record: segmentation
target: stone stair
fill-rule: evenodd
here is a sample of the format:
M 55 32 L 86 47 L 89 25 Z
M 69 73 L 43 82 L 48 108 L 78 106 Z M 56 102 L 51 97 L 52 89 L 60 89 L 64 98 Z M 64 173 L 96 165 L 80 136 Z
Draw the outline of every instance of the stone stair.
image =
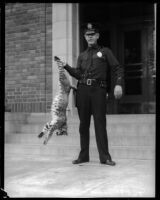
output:
M 47 145 L 43 145 L 43 140 L 37 137 L 38 133 L 40 133 L 43 126 L 50 118 L 50 113 L 5 113 L 5 154 L 26 155 L 50 155 L 69 156 L 73 158 L 76 158 L 79 152 L 79 131 L 78 133 L 79 122 L 77 114 L 71 115 L 70 113 L 68 116 L 68 136 L 59 136 L 53 135 L 49 141 Z M 142 115 L 144 114 L 140 114 L 138 115 L 107 115 L 107 126 L 110 152 L 113 158 L 124 159 L 155 159 L 155 114 Z M 98 158 L 98 153 L 95 138 L 93 119 L 91 120 L 90 137 L 90 158 Z

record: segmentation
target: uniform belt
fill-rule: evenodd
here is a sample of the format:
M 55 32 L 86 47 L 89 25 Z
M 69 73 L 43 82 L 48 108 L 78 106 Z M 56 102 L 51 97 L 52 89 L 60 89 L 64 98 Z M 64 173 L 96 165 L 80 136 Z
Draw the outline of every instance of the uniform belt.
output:
M 94 79 L 82 79 L 78 82 L 81 84 L 87 85 L 90 86 L 98 86 L 106 88 L 107 86 L 106 81 L 102 81 Z

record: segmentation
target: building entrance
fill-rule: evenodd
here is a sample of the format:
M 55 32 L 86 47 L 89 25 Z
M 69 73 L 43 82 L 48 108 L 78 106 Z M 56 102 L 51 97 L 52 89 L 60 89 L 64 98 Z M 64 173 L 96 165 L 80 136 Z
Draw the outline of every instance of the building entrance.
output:
M 123 96 L 119 101 L 115 100 L 113 94 L 109 94 L 108 105 L 107 109 L 109 114 L 134 114 L 151 113 L 155 113 L 155 93 L 154 84 L 152 76 L 152 71 L 154 63 L 154 48 L 153 43 L 154 17 L 154 13 L 153 4 L 143 3 L 136 5 L 136 3 L 112 3 L 98 4 L 94 3 L 92 4 L 80 4 L 79 8 L 80 20 L 80 25 L 86 22 L 97 22 L 101 24 L 102 29 L 100 35 L 99 44 L 111 48 L 114 54 L 117 58 L 123 67 L 124 71 L 124 77 Z M 86 43 L 83 36 L 83 34 L 81 31 L 80 40 L 80 51 L 84 51 L 86 47 Z M 114 86 L 111 79 L 111 92 Z M 127 10 L 127 12 L 123 11 Z

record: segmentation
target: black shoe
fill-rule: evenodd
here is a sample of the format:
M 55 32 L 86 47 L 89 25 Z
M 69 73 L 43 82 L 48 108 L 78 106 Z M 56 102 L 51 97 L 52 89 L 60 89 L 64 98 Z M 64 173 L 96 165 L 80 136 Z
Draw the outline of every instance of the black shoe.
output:
M 111 166 L 115 166 L 117 164 L 115 162 L 110 159 L 108 159 L 105 161 L 100 163 L 103 164 L 110 165 Z
M 78 164 L 82 163 L 89 162 L 89 160 L 85 160 L 77 159 L 78 160 L 74 160 L 73 159 L 72 164 Z

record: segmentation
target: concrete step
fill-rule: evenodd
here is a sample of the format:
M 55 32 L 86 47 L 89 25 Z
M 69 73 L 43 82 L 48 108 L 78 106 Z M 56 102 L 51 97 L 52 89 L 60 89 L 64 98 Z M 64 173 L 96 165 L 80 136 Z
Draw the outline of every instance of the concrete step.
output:
M 5 155 L 10 154 L 29 155 L 36 155 L 40 156 L 41 155 L 45 156 L 49 155 L 53 155 L 64 157 L 74 155 L 72 156 L 76 158 L 78 156 L 80 148 L 76 145 L 58 145 L 58 144 L 54 146 L 53 144 L 43 145 L 33 144 L 35 145 L 30 145 L 18 144 L 20 145 L 14 144 L 5 144 Z M 155 159 L 155 151 L 154 147 L 150 147 L 142 146 L 141 147 L 137 146 L 114 146 L 110 147 L 110 152 L 112 156 L 113 159 Z M 96 146 L 90 146 L 90 158 L 98 158 L 98 151 Z
M 121 132 L 119 135 L 112 134 L 108 134 L 109 144 L 112 146 L 116 145 L 123 146 L 127 146 L 125 145 L 132 146 L 154 146 L 155 144 L 155 137 L 154 135 L 140 136 L 128 135 L 124 136 Z M 29 134 L 15 134 L 9 135 L 11 134 L 6 134 L 5 137 L 5 143 L 9 143 L 14 144 L 14 143 L 21 144 L 42 144 L 43 142 L 43 138 L 41 139 L 38 138 L 37 135 Z M 54 145 L 59 144 L 64 145 L 62 144 L 73 145 L 79 145 L 79 134 L 75 133 L 77 134 L 65 136 L 59 136 L 53 135 L 51 139 L 49 140 L 49 144 L 53 144 Z M 95 135 L 91 135 L 90 138 L 90 144 L 96 146 L 96 144 Z
M 16 112 L 16 113 L 9 112 L 5 112 L 4 118 L 5 116 L 5 121 L 11 121 L 9 122 L 14 121 L 12 122 L 18 121 L 20 123 L 26 123 L 28 118 L 30 114 L 31 113 L 20 113 Z
M 48 155 L 50 154 L 63 156 L 68 155 L 66 156 L 75 154 L 77 156 L 79 152 L 79 120 L 77 115 L 75 116 L 68 115 L 68 136 L 59 136 L 53 135 L 47 146 L 43 146 L 43 140 L 36 137 L 41 131 L 44 125 L 50 118 L 50 113 L 17 113 L 11 113 L 6 115 L 5 128 L 5 137 L 6 151 L 9 153 L 17 154 L 15 153 L 32 155 L 41 154 Z M 118 158 L 133 159 L 135 158 L 140 159 L 154 159 L 155 149 L 155 115 L 107 115 L 107 128 L 109 140 L 110 150 L 113 155 Z M 97 148 L 95 141 L 95 132 L 94 130 L 93 117 L 91 121 L 90 134 L 91 138 L 90 143 L 91 152 L 92 156 L 98 156 Z
M 119 114 L 117 115 L 107 115 L 107 121 L 110 123 L 118 123 L 116 122 L 123 123 L 143 123 L 154 123 L 155 121 L 155 115 L 153 114 L 134 114 Z M 35 123 L 44 122 L 45 119 L 50 120 L 51 118 L 51 114 L 49 113 L 32 113 L 28 116 L 27 121 L 29 123 Z M 70 113 L 67 117 L 69 122 L 75 123 L 79 122 L 79 120 L 78 115 L 70 115 Z M 93 117 L 91 117 L 91 121 L 93 121 Z
M 146 123 L 147 124 L 142 123 L 142 124 L 123 123 L 117 122 L 116 124 L 110 123 L 107 124 L 107 128 L 108 134 L 116 134 L 118 135 L 123 133 L 124 137 L 126 135 L 136 135 L 138 136 L 155 135 L 155 125 L 154 123 L 150 124 Z M 44 124 L 41 123 L 37 124 L 20 124 L 17 122 L 11 123 L 7 121 L 6 123 L 5 121 L 5 133 L 8 134 L 20 133 L 23 134 L 38 134 L 42 131 Z M 74 134 L 73 135 L 79 132 L 79 123 L 70 123 L 69 121 L 68 126 L 68 134 L 70 135 Z M 90 135 L 95 134 L 93 121 L 90 127 Z
M 43 124 L 50 120 L 51 120 L 51 114 L 49 113 L 10 113 L 6 112 L 5 115 L 5 121 L 18 121 L 19 123 L 34 124 L 41 123 Z M 107 115 L 107 122 L 116 124 L 117 122 L 120 123 L 132 123 L 130 124 L 139 123 L 145 123 L 150 124 L 155 123 L 155 114 L 119 114 L 117 115 Z M 79 123 L 78 115 L 74 115 L 68 114 L 67 118 L 69 123 Z M 91 119 L 92 119 L 93 122 L 93 116 Z

